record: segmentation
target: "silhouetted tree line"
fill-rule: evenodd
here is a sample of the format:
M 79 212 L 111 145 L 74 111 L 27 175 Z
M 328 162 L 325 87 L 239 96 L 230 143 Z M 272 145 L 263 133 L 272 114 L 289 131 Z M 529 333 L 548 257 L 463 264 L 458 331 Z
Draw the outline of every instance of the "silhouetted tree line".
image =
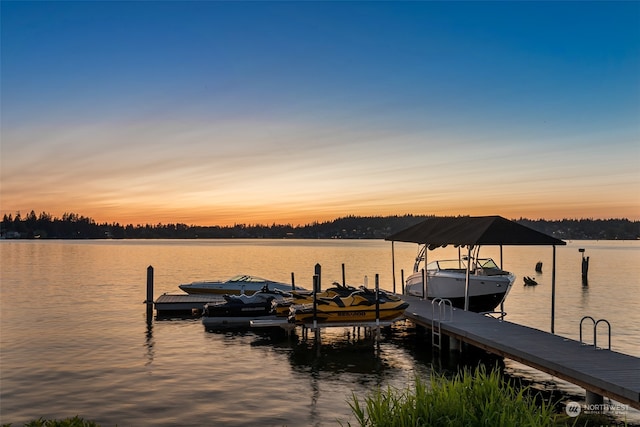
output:
M 238 224 L 231 226 L 196 226 L 179 223 L 175 224 L 138 225 L 113 223 L 96 223 L 93 219 L 73 213 L 64 213 L 61 219 L 44 212 L 38 215 L 33 211 L 23 217 L 20 213 L 4 215 L 0 227 L 1 238 L 46 239 L 167 239 L 225 238 L 305 238 L 322 239 L 331 238 L 354 239 L 380 239 L 417 223 L 429 217 L 417 215 L 389 216 L 348 216 L 325 222 L 296 226 L 288 225 L 254 225 Z M 560 239 L 571 240 L 595 239 L 600 240 L 631 240 L 640 239 L 640 221 L 631 221 L 627 219 L 567 219 L 550 221 L 542 219 L 534 220 L 519 218 L 516 222 Z

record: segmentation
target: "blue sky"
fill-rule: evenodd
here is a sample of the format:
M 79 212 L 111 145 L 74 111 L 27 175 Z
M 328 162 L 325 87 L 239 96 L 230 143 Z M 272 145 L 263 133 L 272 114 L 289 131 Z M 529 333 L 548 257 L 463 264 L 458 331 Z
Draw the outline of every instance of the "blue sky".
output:
M 304 223 L 347 215 L 430 214 L 497 214 L 512 218 L 640 217 L 640 2 L 10 2 L 1 2 L 2 212 L 75 212 L 106 221 L 135 222 L 238 223 Z

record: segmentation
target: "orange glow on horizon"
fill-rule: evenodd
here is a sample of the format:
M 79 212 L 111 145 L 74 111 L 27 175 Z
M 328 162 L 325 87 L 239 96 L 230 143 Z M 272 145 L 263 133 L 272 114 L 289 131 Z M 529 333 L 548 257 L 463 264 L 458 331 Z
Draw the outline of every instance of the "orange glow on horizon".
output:
M 79 207 L 67 209 L 58 208 L 51 209 L 45 208 L 33 209 L 36 215 L 45 212 L 60 219 L 66 213 L 73 213 L 93 219 L 97 223 L 117 223 L 121 225 L 172 224 L 181 223 L 191 226 L 232 226 L 236 224 L 253 225 L 285 225 L 300 226 L 320 222 L 328 222 L 345 216 L 383 216 L 424 215 L 451 216 L 468 215 L 472 216 L 499 215 L 509 219 L 517 219 L 522 218 L 551 220 L 574 219 L 619 219 L 640 220 L 637 209 L 631 206 L 623 207 L 606 206 L 589 208 L 583 206 L 565 207 L 554 210 L 534 206 L 506 207 L 475 205 L 468 203 L 466 207 L 461 206 L 448 209 L 416 209 L 408 205 L 401 205 L 393 207 L 350 209 L 329 206 L 323 209 L 313 208 L 302 208 L 283 210 L 261 208 L 257 209 L 217 209 L 205 207 L 197 208 L 146 208 L 125 209 L 113 207 L 100 209 Z M 15 216 L 18 211 L 23 219 L 32 209 L 24 209 L 9 210 L 3 209 L 3 214 Z

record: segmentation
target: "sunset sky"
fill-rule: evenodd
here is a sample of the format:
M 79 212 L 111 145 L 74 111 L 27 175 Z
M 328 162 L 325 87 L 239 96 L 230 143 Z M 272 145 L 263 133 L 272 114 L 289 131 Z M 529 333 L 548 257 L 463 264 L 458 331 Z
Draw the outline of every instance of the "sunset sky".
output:
M 166 2 L 15 2 L 1 1 L 1 213 L 77 213 L 105 223 L 182 223 L 202 225 L 311 223 L 349 215 L 501 215 L 508 218 L 640 218 L 640 2 Z

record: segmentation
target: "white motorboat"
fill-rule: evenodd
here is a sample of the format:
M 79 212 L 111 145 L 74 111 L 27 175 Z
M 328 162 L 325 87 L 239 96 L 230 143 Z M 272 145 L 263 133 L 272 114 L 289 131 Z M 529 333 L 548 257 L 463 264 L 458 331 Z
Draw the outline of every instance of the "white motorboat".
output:
M 438 260 L 427 263 L 424 276 L 420 266 L 424 261 L 426 246 L 421 246 L 414 267 L 414 272 L 406 280 L 405 293 L 416 296 L 425 296 L 429 299 L 441 298 L 450 300 L 454 307 L 465 308 L 465 291 L 467 276 L 467 268 L 469 272 L 469 310 L 477 312 L 491 312 L 502 303 L 508 294 L 515 279 L 514 274 L 503 270 L 490 258 L 478 258 L 479 246 L 474 247 L 474 254 L 470 260 L 467 256 L 451 260 Z
M 278 290 L 286 292 L 294 291 L 294 287 L 290 284 L 268 280 L 260 277 L 249 275 L 237 275 L 225 281 L 198 281 L 187 284 L 182 284 L 178 287 L 189 294 L 236 294 L 234 295 L 245 294 L 250 295 L 261 290 L 266 284 L 270 290 Z M 305 290 L 296 286 L 295 290 Z
M 563 241 L 555 238 L 499 216 L 480 216 L 438 217 L 434 216 L 395 233 L 384 239 L 392 242 L 392 258 L 393 256 L 393 242 L 417 243 L 421 251 L 416 261 L 413 274 L 407 279 L 405 291 L 421 297 L 449 299 L 454 306 L 478 312 L 492 312 L 506 297 L 515 279 L 514 275 L 502 269 L 502 248 L 500 254 L 500 267 L 490 258 L 480 259 L 478 255 L 481 246 L 528 245 L 554 245 L 554 266 L 555 264 L 555 246 L 567 244 Z M 425 262 L 425 249 L 433 250 L 453 245 L 460 251 L 465 247 L 467 254 L 464 258 L 460 254 L 453 264 L 443 261 L 428 263 L 423 275 L 418 265 Z M 552 301 L 556 298 L 552 289 Z

